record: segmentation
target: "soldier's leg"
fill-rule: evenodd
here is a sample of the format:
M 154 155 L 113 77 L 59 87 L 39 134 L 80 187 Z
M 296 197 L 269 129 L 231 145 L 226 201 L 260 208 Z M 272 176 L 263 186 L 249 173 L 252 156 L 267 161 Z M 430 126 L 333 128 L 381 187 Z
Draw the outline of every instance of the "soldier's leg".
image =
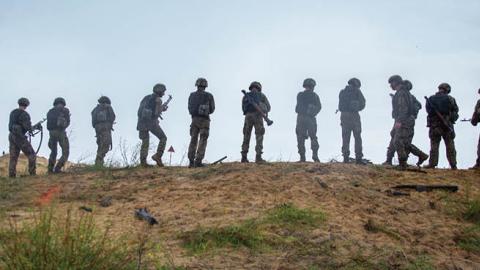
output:
M 112 135 L 111 130 L 98 130 L 97 132 L 96 130 L 97 136 L 97 146 L 98 146 L 96 159 L 95 164 L 99 166 L 103 166 L 104 164 L 104 159 L 106 155 L 109 151 L 112 144 Z
M 308 135 L 310 138 L 311 142 L 312 158 L 314 162 L 319 162 L 318 154 L 319 146 L 317 134 L 317 125 L 316 120 L 317 119 L 313 118 L 309 120 L 311 121 L 309 124 L 307 130 Z
M 359 163 L 363 158 L 363 144 L 361 134 L 362 131 L 361 126 L 358 122 L 357 124 L 353 130 L 353 134 L 355 141 L 355 155 L 357 163 Z
M 143 130 L 139 131 L 139 137 L 141 140 L 142 141 L 140 151 L 140 161 L 141 165 L 146 166 L 147 164 L 147 159 L 149 148 L 149 131 L 147 130 Z
M 166 146 L 167 141 L 167 137 L 164 132 L 159 125 L 154 125 L 150 131 L 159 139 L 159 142 L 157 148 L 157 152 L 152 157 L 157 163 L 158 166 L 163 166 L 162 159 Z
M 479 139 L 477 147 L 477 154 L 476 167 L 480 167 L 480 137 L 479 135 Z
M 242 158 L 242 162 L 248 162 L 247 155 L 249 150 L 249 146 L 251 137 L 251 133 L 253 128 L 253 121 L 251 116 L 250 115 L 246 115 L 245 117 L 243 131 L 243 135 L 242 152 L 241 150 Z
M 421 166 L 422 163 L 430 157 L 416 146 L 413 144 L 411 144 L 410 147 L 410 153 L 411 153 L 419 158 L 418 159 L 417 166 Z
M 50 132 L 50 138 L 49 136 L 48 146 L 51 151 L 48 163 L 48 172 L 51 173 L 54 171 L 54 167 L 55 167 L 58 149 L 58 141 L 57 134 L 54 132 Z
M 9 138 L 9 152 L 10 157 L 9 166 L 9 177 L 13 178 L 16 177 L 16 168 L 18 160 L 20 153 L 20 148 L 12 137 L 14 136 L 10 135 Z
M 430 168 L 435 168 L 438 164 L 439 147 L 441 139 L 441 135 L 438 132 L 437 128 L 430 128 L 429 132 L 430 144 L 431 148 L 430 149 L 430 155 L 429 164 L 426 166 Z
M 411 141 L 410 140 L 411 136 L 411 132 L 410 128 L 406 127 L 401 127 L 395 131 L 394 142 L 395 149 L 396 149 L 399 160 L 399 165 L 400 169 L 405 169 L 407 166 L 408 154 L 409 154 L 408 150 L 410 146 Z
M 297 118 L 296 131 L 298 152 L 300 156 L 300 162 L 304 162 L 306 161 L 305 154 L 306 151 L 305 146 L 305 141 L 308 137 L 308 134 L 305 122 L 301 120 L 303 119 Z
M 196 153 L 197 149 L 199 132 L 200 132 L 196 119 L 192 119 L 192 122 L 190 128 L 190 132 L 191 140 L 189 145 L 188 154 L 188 158 L 190 162 L 190 167 L 193 167 Z
M 263 149 L 263 142 L 265 131 L 263 120 L 263 118 L 259 116 L 256 116 L 254 122 L 255 131 L 256 139 L 256 145 L 255 149 L 256 153 L 256 162 L 259 163 L 264 162 L 263 157 L 262 159 Z
M 196 155 L 196 161 L 195 159 L 196 166 L 198 166 L 202 165 L 202 161 L 205 155 L 208 140 L 209 134 L 210 121 L 208 120 L 203 120 L 200 126 L 199 135 L 200 136 L 199 143 Z
M 389 143 L 389 146 L 387 147 L 386 160 L 383 164 L 386 165 L 392 165 L 394 156 L 395 154 L 394 138 L 395 134 L 395 130 L 393 127 L 390 133 L 391 139 Z
M 352 130 L 348 125 L 344 124 L 342 126 L 341 124 L 342 132 L 342 153 L 344 160 L 345 164 L 349 162 L 350 150 L 350 142 Z
M 25 154 L 28 159 L 28 166 L 29 174 L 32 175 L 36 175 L 36 154 L 31 144 L 27 139 L 23 139 L 20 147 L 23 153 Z
M 62 150 L 62 154 L 54 170 L 54 172 L 60 172 L 68 160 L 70 147 L 69 146 L 69 140 L 66 134 L 66 132 L 61 132 L 63 133 L 59 134 L 59 144 Z
M 446 148 L 447 158 L 452 169 L 457 169 L 456 152 L 455 146 L 454 142 L 455 134 L 456 133 L 449 131 L 445 132 L 443 136 L 442 136 L 444 140 Z

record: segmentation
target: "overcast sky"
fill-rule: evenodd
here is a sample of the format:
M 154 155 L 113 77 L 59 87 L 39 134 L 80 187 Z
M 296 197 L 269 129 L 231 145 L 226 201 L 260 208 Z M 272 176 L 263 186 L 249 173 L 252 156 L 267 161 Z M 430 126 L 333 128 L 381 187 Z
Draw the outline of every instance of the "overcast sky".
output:
M 211 131 L 205 159 L 211 162 L 227 154 L 230 160 L 239 160 L 243 122 L 240 90 L 247 88 L 252 79 L 260 81 L 272 105 L 271 117 L 275 122 L 266 132 L 264 145 L 265 159 L 274 160 L 298 160 L 295 133 L 295 100 L 304 78 L 314 77 L 323 108 L 318 117 L 320 149 L 319 154 L 322 161 L 341 158 L 341 130 L 337 113 L 338 94 L 350 77 L 358 77 L 362 82 L 362 90 L 367 100 L 367 108 L 362 112 L 364 149 L 365 157 L 379 163 L 384 161 L 392 125 L 388 78 L 391 74 L 399 74 L 413 82 L 413 92 L 423 103 L 423 96 L 435 93 L 438 83 L 449 82 L 459 105 L 461 118 L 470 118 L 478 97 L 477 90 L 480 86 L 480 15 L 480 1 L 321 1 L 317 0 L 277 1 L 196 1 L 26 1 L 0 0 L 0 134 L 0 150 L 8 150 L 8 116 L 20 96 L 27 96 L 32 103 L 28 109 L 34 122 L 43 118 L 57 96 L 65 97 L 72 114 L 71 160 L 75 161 L 83 157 L 92 162 L 96 148 L 94 132 L 90 124 L 90 113 L 100 95 L 109 95 L 118 116 L 114 136 L 114 146 L 123 138 L 131 146 L 139 142 L 136 126 L 136 111 L 143 96 L 150 94 L 155 83 L 164 82 L 174 99 L 161 124 L 168 137 L 167 145 L 175 148 L 174 163 L 179 163 L 188 145 L 190 118 L 187 109 L 187 100 L 197 77 L 206 77 L 217 104 L 217 110 L 212 116 Z M 472 166 L 475 161 L 479 129 L 460 122 L 456 125 L 458 161 L 461 167 Z M 417 121 L 414 143 L 425 151 L 429 151 L 428 131 L 426 127 L 426 114 L 422 110 Z M 440 166 L 446 166 L 445 148 L 442 144 Z M 48 147 L 44 144 L 40 155 L 48 156 Z M 254 156 L 254 141 L 252 137 L 250 156 Z

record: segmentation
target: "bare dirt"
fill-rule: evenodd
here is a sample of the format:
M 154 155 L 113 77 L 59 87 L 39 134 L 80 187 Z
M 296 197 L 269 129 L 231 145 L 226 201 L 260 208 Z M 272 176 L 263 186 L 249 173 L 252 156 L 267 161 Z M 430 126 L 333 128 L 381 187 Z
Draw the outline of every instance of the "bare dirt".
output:
M 114 234 L 135 236 L 144 226 L 144 222 L 134 219 L 133 213 L 136 208 L 147 207 L 160 223 L 149 229 L 150 240 L 160 248 L 150 251 L 149 256 L 162 263 L 193 269 L 327 269 L 328 262 L 334 262 L 332 269 L 376 269 L 379 262 L 387 263 L 387 269 L 398 269 L 420 257 L 427 257 L 434 268 L 411 268 L 416 269 L 480 269 L 480 254 L 466 251 L 460 248 L 456 239 L 467 228 L 473 225 L 462 217 L 462 207 L 466 201 L 480 197 L 480 171 L 429 170 L 425 173 L 409 171 L 402 172 L 383 166 L 363 166 L 335 163 L 322 164 L 304 163 L 275 163 L 263 165 L 232 163 L 197 169 L 178 167 L 92 171 L 87 170 L 51 176 L 26 177 L 15 180 L 0 179 L 4 184 L 0 193 L 0 210 L 7 219 L 12 217 L 18 221 L 29 220 L 36 207 L 50 203 L 50 199 L 59 212 L 69 209 L 77 210 L 80 206 L 92 207 L 98 224 L 112 224 Z M 310 244 L 324 246 L 328 241 L 328 253 L 298 251 L 297 247 L 258 251 L 245 248 L 223 248 L 200 254 L 193 254 L 182 247 L 181 234 L 201 228 L 213 228 L 236 224 L 246 220 L 260 218 L 267 210 L 284 203 L 290 203 L 299 208 L 319 209 L 326 214 L 326 221 L 306 235 Z M 456 194 L 442 191 L 424 192 L 409 191 L 410 196 L 392 196 L 387 192 L 393 185 L 410 184 L 441 184 L 458 185 L 460 189 Z M 112 205 L 104 208 L 99 205 L 99 201 L 106 196 L 112 196 Z M 348 268 L 349 265 L 367 265 L 366 267 Z M 380 231 L 370 229 L 373 223 Z

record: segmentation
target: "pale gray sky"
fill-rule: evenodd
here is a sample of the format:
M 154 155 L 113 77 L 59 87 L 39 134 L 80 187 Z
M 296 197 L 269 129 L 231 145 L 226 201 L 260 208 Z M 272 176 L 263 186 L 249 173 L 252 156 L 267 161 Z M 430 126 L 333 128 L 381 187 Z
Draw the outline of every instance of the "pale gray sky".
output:
M 206 159 L 212 161 L 226 155 L 232 160 L 238 160 L 242 138 L 241 91 L 253 80 L 261 81 L 272 104 L 271 118 L 276 122 L 265 134 L 265 158 L 272 160 L 298 160 L 295 133 L 295 99 L 304 78 L 315 77 L 323 108 L 318 117 L 321 161 L 340 157 L 341 139 L 339 115 L 335 115 L 339 91 L 350 77 L 356 76 L 362 80 L 362 89 L 367 100 L 367 108 L 362 114 L 365 157 L 383 163 L 392 123 L 388 79 L 391 74 L 399 74 L 413 82 L 415 96 L 423 101 L 423 96 L 433 94 L 438 84 L 445 81 L 452 85 L 452 94 L 459 104 L 461 117 L 470 118 L 480 85 L 480 29 L 480 1 L 306 1 L 219 1 L 24 1 L 0 0 L 0 134 L 0 149 L 8 150 L 7 125 L 9 112 L 15 107 L 18 97 L 25 96 L 31 100 L 30 112 L 34 122 L 44 117 L 55 97 L 64 96 L 72 113 L 71 160 L 88 154 L 92 161 L 96 148 L 94 132 L 90 125 L 90 113 L 101 93 L 110 96 L 118 116 L 114 137 L 115 146 L 122 137 L 132 146 L 139 141 L 135 127 L 137 107 L 142 97 L 150 93 L 154 83 L 163 81 L 174 98 L 161 124 L 169 139 L 167 145 L 175 147 L 174 163 L 179 161 L 188 144 L 190 117 L 187 111 L 187 99 L 197 77 L 202 76 L 209 80 L 209 90 L 215 97 L 218 109 L 212 116 L 211 132 Z M 474 163 L 479 130 L 466 123 L 458 123 L 456 141 L 459 165 L 464 168 Z M 430 151 L 425 112 L 422 111 L 417 122 L 414 143 L 425 151 Z M 447 165 L 443 145 L 441 151 L 441 166 Z M 45 143 L 40 154 L 47 157 L 49 150 Z M 253 140 L 250 154 L 254 155 Z

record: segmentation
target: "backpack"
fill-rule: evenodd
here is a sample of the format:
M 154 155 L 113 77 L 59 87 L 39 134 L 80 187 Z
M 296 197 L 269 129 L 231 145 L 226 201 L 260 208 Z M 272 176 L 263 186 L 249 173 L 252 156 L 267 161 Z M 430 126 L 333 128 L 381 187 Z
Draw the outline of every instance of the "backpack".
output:
M 438 95 L 431 96 L 429 99 L 430 104 L 432 108 L 432 110 L 434 110 L 438 111 L 441 115 L 446 116 L 450 114 L 452 108 L 451 107 L 451 103 L 448 95 L 440 94 L 441 95 L 437 94 Z
M 100 123 L 107 122 L 108 120 L 108 112 L 106 108 L 98 107 L 97 108 L 95 111 L 93 116 L 96 123 Z
M 197 101 L 201 101 L 196 104 L 196 109 L 195 111 L 197 112 L 198 116 L 209 116 L 210 112 L 210 106 L 208 98 L 208 94 L 204 93 L 200 94 L 198 94 Z
M 138 115 L 139 119 L 144 120 L 149 120 L 153 119 L 154 115 L 155 101 L 155 96 L 153 95 L 149 95 L 144 98 L 141 102 L 139 108 Z
M 419 116 L 418 115 L 419 112 L 422 108 L 422 104 L 418 101 L 414 95 L 410 94 L 411 98 L 410 107 L 410 111 L 411 115 L 413 115 L 415 119 Z
M 59 115 L 58 115 L 56 123 L 57 127 L 62 129 L 66 128 L 68 124 L 67 121 L 66 117 L 65 117 L 64 113 L 59 113 Z

